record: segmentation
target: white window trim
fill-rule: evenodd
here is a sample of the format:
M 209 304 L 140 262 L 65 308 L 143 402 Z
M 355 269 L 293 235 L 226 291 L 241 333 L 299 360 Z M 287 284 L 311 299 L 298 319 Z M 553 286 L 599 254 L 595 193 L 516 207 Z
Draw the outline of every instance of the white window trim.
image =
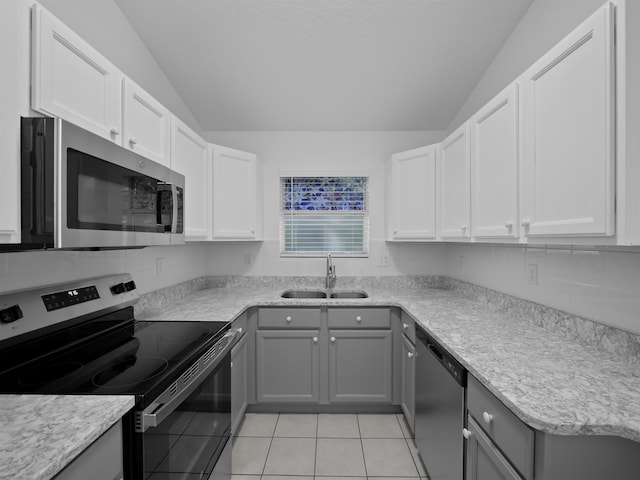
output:
M 278 181 L 278 201 L 281 202 L 281 182 L 283 177 L 367 177 L 367 190 L 369 190 L 371 181 L 370 170 L 366 169 L 352 170 L 326 170 L 320 169 L 304 170 L 287 169 L 283 170 L 279 170 Z M 326 257 L 326 252 L 287 252 L 283 250 L 284 242 L 284 226 L 282 208 L 280 203 L 278 207 L 279 215 L 279 244 L 280 258 L 322 258 Z M 366 228 L 366 240 L 365 238 L 366 251 L 361 253 L 330 252 L 334 258 L 370 258 L 370 195 L 367 191 Z

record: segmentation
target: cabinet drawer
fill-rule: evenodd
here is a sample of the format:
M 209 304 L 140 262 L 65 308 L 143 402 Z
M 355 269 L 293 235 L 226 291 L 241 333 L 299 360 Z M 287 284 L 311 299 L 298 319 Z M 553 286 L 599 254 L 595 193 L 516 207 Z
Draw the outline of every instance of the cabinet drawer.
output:
M 390 328 L 390 310 L 387 308 L 330 308 L 328 311 L 328 324 L 329 328 L 376 328 L 381 329 Z
M 526 480 L 531 480 L 533 476 L 534 432 L 511 412 L 507 407 L 473 377 L 468 375 L 467 408 L 470 414 L 487 435 L 504 454 Z
M 401 328 L 403 333 L 411 342 L 415 344 L 415 321 L 408 315 L 402 311 L 401 322 Z
M 321 310 L 318 308 L 260 308 L 258 314 L 258 328 L 292 328 L 296 329 L 315 328 L 320 328 L 321 320 Z

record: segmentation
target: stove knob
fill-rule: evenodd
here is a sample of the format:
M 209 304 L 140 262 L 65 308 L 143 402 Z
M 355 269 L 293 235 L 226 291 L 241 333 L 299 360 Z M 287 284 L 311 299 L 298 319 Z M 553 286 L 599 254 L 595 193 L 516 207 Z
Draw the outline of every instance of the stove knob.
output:
M 135 283 L 132 279 L 131 281 L 124 283 L 124 287 L 127 292 L 130 291 L 131 291 L 137 288 Z
M 110 290 L 114 296 L 115 295 L 121 294 L 125 292 L 125 286 L 123 283 L 119 283 L 110 287 Z
M 14 305 L 10 307 L 2 310 L 0 310 L 0 323 L 11 323 L 23 318 L 23 314 L 21 309 L 20 309 L 19 305 Z

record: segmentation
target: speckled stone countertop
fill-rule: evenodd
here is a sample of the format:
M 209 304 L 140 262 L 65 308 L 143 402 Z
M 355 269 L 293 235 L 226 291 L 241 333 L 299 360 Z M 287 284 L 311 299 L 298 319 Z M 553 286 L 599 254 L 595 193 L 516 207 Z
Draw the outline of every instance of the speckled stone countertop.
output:
M 0 395 L 0 479 L 45 480 L 54 476 L 113 425 L 129 410 L 134 406 L 134 398 L 130 396 L 73 396 L 51 395 Z
M 155 310 L 151 304 L 145 305 L 144 316 L 149 319 L 168 320 L 205 320 L 228 321 L 234 319 L 248 307 L 259 306 L 333 305 L 400 306 L 438 340 L 479 380 L 521 419 L 533 428 L 553 434 L 572 435 L 616 435 L 640 442 L 640 364 L 635 354 L 635 338 L 629 341 L 624 334 L 620 342 L 625 348 L 615 344 L 619 336 L 615 332 L 604 340 L 603 326 L 589 326 L 590 322 L 518 299 L 487 301 L 487 294 L 472 295 L 469 288 L 434 288 L 427 282 L 373 282 L 349 287 L 365 288 L 370 298 L 353 300 L 315 299 L 284 299 L 279 296 L 289 285 L 285 282 L 254 281 L 232 282 L 194 292 Z M 567 334 L 567 322 L 586 334 L 587 344 Z M 633 358 L 629 357 L 629 342 Z

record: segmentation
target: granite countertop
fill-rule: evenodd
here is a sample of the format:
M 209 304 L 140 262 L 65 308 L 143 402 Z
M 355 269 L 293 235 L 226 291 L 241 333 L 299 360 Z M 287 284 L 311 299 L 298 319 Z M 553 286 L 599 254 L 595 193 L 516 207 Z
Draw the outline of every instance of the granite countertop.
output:
M 0 479 L 15 479 L 42 480 L 52 478 L 115 423 L 134 406 L 134 397 L 128 396 L 0 395 Z
M 161 320 L 231 321 L 249 307 L 258 306 L 340 305 L 395 306 L 401 307 L 448 349 L 472 374 L 528 425 L 543 432 L 566 435 L 616 435 L 640 442 L 640 366 L 636 359 L 629 359 L 620 354 L 580 343 L 566 335 L 537 325 L 531 319 L 534 304 L 525 301 L 520 308 L 499 308 L 466 296 L 460 292 L 421 285 L 370 285 L 362 287 L 369 293 L 369 298 L 353 300 L 315 299 L 284 299 L 279 296 L 286 287 L 282 285 L 247 285 L 240 284 L 217 288 L 210 288 L 194 292 L 155 311 L 145 310 L 145 318 Z

